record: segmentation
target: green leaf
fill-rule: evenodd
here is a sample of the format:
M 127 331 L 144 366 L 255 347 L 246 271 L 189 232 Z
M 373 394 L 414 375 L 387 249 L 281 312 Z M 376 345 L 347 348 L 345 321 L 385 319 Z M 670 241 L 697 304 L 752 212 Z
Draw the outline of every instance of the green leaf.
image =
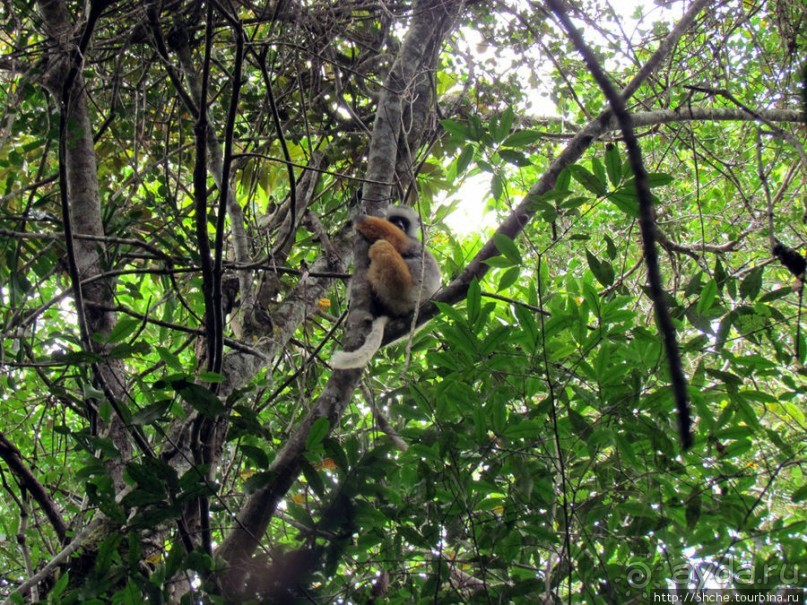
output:
M 52 603 L 60 603 L 59 598 L 64 592 L 68 585 L 69 579 L 69 572 L 63 572 L 62 574 L 48 593 L 48 601 Z
M 589 267 L 599 283 L 606 287 L 610 286 L 613 282 L 615 278 L 615 274 L 611 263 L 597 259 L 587 248 L 585 251 Z
M 214 562 L 212 558 L 208 555 L 199 550 L 189 552 L 186 558 L 186 565 L 188 569 L 198 572 L 203 575 L 205 575 L 213 569 Z
M 703 271 L 697 271 L 691 278 L 688 282 L 685 288 L 684 292 L 684 296 L 687 297 L 695 295 L 701 292 L 702 286 Z
M 794 503 L 799 503 L 807 500 L 807 484 L 805 484 L 795 490 L 791 495 L 791 501 Z
M 515 305 L 513 311 L 517 320 L 521 331 L 526 335 L 528 347 L 528 352 L 532 353 L 535 349 L 538 343 L 538 339 L 539 331 L 537 322 L 533 311 L 521 305 Z
M 224 375 L 210 371 L 201 371 L 198 375 L 198 379 L 203 382 L 217 384 L 223 383 L 225 379 Z
M 514 265 L 520 265 L 522 262 L 522 257 L 514 241 L 505 235 L 500 233 L 495 233 L 493 236 L 493 240 L 499 252 L 503 255 Z
M 620 157 L 618 147 L 612 143 L 606 144 L 605 165 L 607 174 L 610 181 L 613 186 L 618 186 L 622 178 L 622 161 Z
M 498 255 L 484 260 L 483 263 L 491 267 L 498 268 L 508 268 L 513 266 L 513 262 L 505 256 Z
M 521 272 L 521 266 L 515 266 L 508 269 L 501 277 L 497 286 L 497 293 L 510 287 L 517 282 Z
M 132 344 L 126 343 L 122 343 L 112 348 L 107 354 L 110 359 L 126 359 L 138 355 L 144 355 L 150 352 L 150 345 L 146 342 L 141 340 Z
M 653 188 L 663 186 L 673 182 L 673 177 L 670 175 L 662 173 L 647 173 L 648 183 L 648 187 Z M 635 177 L 632 177 L 627 180 L 624 186 L 629 187 L 635 190 L 636 187 L 635 182 Z
M 130 576 L 124 588 L 116 592 L 112 597 L 112 603 L 116 605 L 139 605 L 143 603 L 143 593 Z
M 521 421 L 511 423 L 505 428 L 503 436 L 509 439 L 533 439 L 544 433 L 545 429 L 545 422 L 536 420 L 519 420 Z
M 654 173 L 650 172 L 652 173 L 648 173 L 648 184 L 650 188 L 653 188 L 670 184 L 674 180 L 672 176 L 667 174 L 661 173 Z
M 700 487 L 696 487 L 691 492 L 687 500 L 685 515 L 687 527 L 690 531 L 694 529 L 700 518 L 702 509 Z
M 488 145 L 492 144 L 486 130 L 483 125 L 479 115 L 475 114 L 468 115 L 468 124 L 470 131 L 470 135 L 473 140 L 483 142 Z
M 511 130 L 514 118 L 514 113 L 513 108 L 509 105 L 502 113 L 499 121 L 490 134 L 493 141 L 498 143 L 506 138 Z
M 610 261 L 611 260 L 615 260 L 617 253 L 617 249 L 614 243 L 612 238 L 607 234 L 603 234 L 603 238 L 606 244 L 606 253 Z
M 251 494 L 270 485 L 274 481 L 277 479 L 277 473 L 273 471 L 261 471 L 249 476 L 244 483 L 244 490 L 247 494 Z
M 527 167 L 532 165 L 532 161 L 522 153 L 517 151 L 503 149 L 498 152 L 501 158 L 505 161 L 518 167 Z
M 473 145 L 469 144 L 464 146 L 462 151 L 457 159 L 457 166 L 456 170 L 458 175 L 464 173 L 467 168 L 472 160 L 474 156 L 475 149 L 474 149 Z
M 219 398 L 210 390 L 196 383 L 181 379 L 172 383 L 172 386 L 183 400 L 206 417 L 213 418 L 223 415 L 226 409 Z
M 598 181 L 598 182 L 602 184 L 605 190 L 607 191 L 607 183 L 605 169 L 602 163 L 597 157 L 591 159 L 591 165 L 593 173 Z
M 714 279 L 710 279 L 701 292 L 696 308 L 697 314 L 704 317 L 712 307 L 716 299 L 718 291 L 716 282 Z
M 639 206 L 637 194 L 634 188 L 623 187 L 616 191 L 609 193 L 606 198 L 616 206 L 620 210 L 628 216 L 634 219 L 639 217 Z
M 502 177 L 498 174 L 494 174 L 491 180 L 491 195 L 496 201 L 500 200 L 503 193 L 504 187 L 504 183 Z
M 570 191 L 571 173 L 569 167 L 566 167 L 558 174 L 553 191 L 562 192 L 566 192 Z
M 479 319 L 481 306 L 481 287 L 476 277 L 474 277 L 469 285 L 468 292 L 466 296 L 466 302 L 467 318 L 470 325 L 474 325 L 477 321 Z
M 573 432 L 584 441 L 588 441 L 592 434 L 592 426 L 586 418 L 582 414 L 572 409 L 568 410 L 569 419 Z
M 560 208 L 567 210 L 572 210 L 576 209 L 590 201 L 590 198 L 581 196 L 576 196 L 563 200 L 560 204 Z M 585 234 L 573 234 L 572 237 L 579 237 Z M 585 236 L 585 239 L 588 239 L 588 236 Z
M 147 406 L 133 415 L 130 422 L 134 425 L 146 425 L 151 424 L 163 417 L 170 408 L 172 403 L 171 399 L 166 399 Z
M 325 495 L 325 488 L 323 480 L 320 474 L 306 459 L 302 459 L 300 462 L 301 469 L 306 481 L 315 493 L 315 494 L 321 498 Z
M 761 289 L 763 281 L 763 275 L 764 267 L 760 266 L 754 268 L 745 276 L 740 285 L 740 295 L 744 298 L 748 299 L 752 301 L 757 297 Z
M 315 420 L 312 425 L 306 440 L 306 449 L 311 450 L 320 446 L 322 442 L 328 434 L 330 430 L 330 424 L 327 418 L 321 417 Z
M 116 343 L 121 342 L 128 336 L 134 332 L 142 323 L 142 321 L 135 318 L 125 317 L 120 319 L 119 319 L 114 328 L 110 332 L 107 338 L 107 343 Z
M 185 371 L 178 356 L 171 352 L 170 350 L 163 346 L 155 345 L 155 348 L 161 360 L 170 368 L 175 371 L 180 372 Z
M 258 468 L 265 469 L 269 467 L 269 458 L 265 451 L 258 447 L 246 444 L 242 444 L 240 448 L 241 453 L 247 458 L 254 462 Z
M 502 144 L 502 146 L 514 148 L 525 147 L 530 145 L 541 138 L 541 134 L 532 130 L 522 130 L 514 133 L 507 138 Z
M 55 362 L 59 362 L 68 365 L 80 365 L 86 363 L 93 363 L 101 361 L 102 357 L 98 354 L 81 351 L 55 351 L 50 358 Z
M 782 287 L 767 293 L 760 297 L 758 303 L 766 303 L 775 301 L 794 293 L 792 287 L 788 286 Z
M 620 456 L 626 461 L 624 462 L 633 467 L 640 467 L 640 462 L 636 455 L 631 441 L 620 434 L 614 434 L 615 443 L 619 449 Z
M 470 129 L 465 125 L 456 121 L 448 119 L 441 120 L 442 127 L 451 135 L 451 137 L 457 140 L 473 140 Z
M 606 183 L 602 181 L 586 168 L 578 164 L 575 164 L 569 167 L 572 177 L 586 189 L 597 196 L 604 196 L 607 192 L 607 188 Z

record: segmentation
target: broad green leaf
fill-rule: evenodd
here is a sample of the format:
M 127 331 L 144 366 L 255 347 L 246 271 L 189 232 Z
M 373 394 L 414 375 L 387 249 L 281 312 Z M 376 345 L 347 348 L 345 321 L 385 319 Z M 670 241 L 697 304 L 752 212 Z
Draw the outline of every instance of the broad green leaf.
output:
M 464 140 L 474 140 L 474 137 L 472 137 L 470 129 L 465 125 L 456 121 L 448 119 L 443 119 L 441 124 L 446 131 L 454 138 L 461 141 Z
M 537 420 L 522 420 L 515 423 L 510 423 L 504 431 L 504 436 L 510 439 L 532 439 L 542 434 L 545 429 L 545 423 Z
M 570 190 L 571 176 L 571 171 L 569 167 L 566 167 L 558 174 L 553 191 L 563 192 L 567 192 Z
M 502 146 L 514 148 L 527 147 L 541 138 L 541 136 L 538 132 L 530 130 L 522 130 L 514 133 L 508 137 L 503 141 Z
M 602 163 L 597 157 L 591 159 L 591 163 L 592 171 L 596 178 L 599 183 L 607 190 L 607 185 L 606 172 L 604 167 Z
M 464 173 L 470 164 L 473 159 L 474 155 L 474 146 L 469 144 L 464 146 L 460 154 L 457 159 L 457 174 L 460 175 Z
M 597 196 L 604 196 L 607 192 L 607 185 L 586 168 L 578 164 L 573 164 L 569 169 L 572 177 L 586 189 Z
M 506 290 L 516 283 L 520 275 L 521 271 L 521 266 L 514 266 L 505 271 L 498 283 L 497 290 L 498 291 Z
M 606 253 L 610 261 L 612 261 L 616 258 L 617 254 L 617 249 L 612 238 L 607 234 L 603 234 L 603 238 L 606 244 Z
M 511 130 L 514 118 L 514 112 L 511 106 L 502 112 L 498 124 L 492 129 L 491 136 L 492 140 L 497 143 L 502 141 L 507 137 Z
M 247 444 L 241 444 L 240 450 L 246 457 L 254 462 L 258 468 L 264 469 L 268 468 L 269 462 L 269 458 L 265 451 L 258 447 Z
M 306 440 L 306 449 L 310 450 L 320 446 L 322 442 L 328 434 L 330 430 L 330 424 L 327 418 L 321 417 L 315 420 L 312 425 Z
M 807 500 L 807 484 L 805 484 L 795 490 L 791 495 L 791 501 L 794 503 L 799 503 Z
M 130 358 L 136 355 L 144 355 L 150 352 L 151 348 L 149 344 L 143 340 L 140 340 L 132 344 L 126 343 L 122 343 L 112 348 L 107 354 L 110 359 L 125 359 Z
M 597 280 L 601 284 L 606 287 L 610 286 L 613 282 L 615 277 L 614 271 L 612 265 L 606 261 L 601 261 L 594 256 L 587 248 L 585 251 L 587 260 L 589 267 Z
M 479 318 L 481 306 L 481 289 L 478 281 L 475 277 L 469 285 L 466 297 L 466 302 L 467 318 L 470 325 L 475 324 Z
M 493 240 L 499 252 L 507 258 L 514 265 L 520 265 L 522 262 L 521 254 L 518 249 L 514 241 L 505 235 L 500 233 L 494 233 Z
M 130 422 L 134 425 L 147 425 L 152 423 L 163 417 L 170 408 L 172 403 L 170 399 L 166 399 L 147 406 L 133 415 Z
M 706 284 L 702 290 L 696 306 L 696 308 L 698 315 L 704 316 L 712 307 L 716 299 L 718 291 L 716 280 L 710 279 Z
M 639 207 L 638 198 L 635 189 L 627 187 L 623 187 L 618 190 L 608 194 L 606 198 L 620 210 L 632 219 L 638 218 L 639 214 Z
M 760 297 L 758 301 L 760 303 L 766 303 L 775 301 L 785 297 L 789 295 L 793 294 L 793 289 L 789 286 L 785 286 L 767 293 Z
M 518 321 L 519 326 L 526 336 L 529 347 L 529 352 L 533 351 L 538 342 L 538 337 L 539 331 L 537 322 L 534 313 L 529 309 L 520 305 L 516 305 L 512 308 Z
M 688 282 L 684 290 L 684 296 L 687 297 L 695 295 L 701 292 L 702 286 L 703 271 L 696 271 Z
M 203 371 L 198 373 L 198 380 L 208 383 L 219 384 L 225 381 L 225 377 L 218 373 L 213 372 L 209 371 Z
M 762 265 L 751 270 L 742 281 L 740 285 L 740 293 L 743 298 L 746 298 L 752 301 L 757 297 L 761 289 L 763 280 L 762 281 L 764 268 Z
M 321 475 L 307 460 L 303 459 L 300 463 L 301 469 L 307 483 L 318 497 L 323 497 L 325 494 L 325 486 Z
M 496 200 L 500 200 L 504 190 L 504 182 L 502 176 L 497 173 L 492 176 L 491 182 L 491 193 L 492 197 Z
M 143 322 L 139 319 L 127 317 L 120 318 L 114 327 L 110 332 L 107 338 L 107 343 L 117 343 L 121 342 L 135 331 Z
M 611 183 L 614 187 L 618 186 L 622 177 L 622 161 L 620 157 L 618 147 L 612 143 L 606 144 L 605 161 L 606 172 Z
M 213 392 L 199 384 L 183 380 L 179 380 L 172 384 L 173 387 L 183 400 L 204 415 L 210 418 L 214 418 L 225 413 L 226 409 L 220 400 Z
M 662 173 L 651 173 L 653 172 L 647 174 L 649 188 L 653 188 L 670 184 L 673 180 L 673 176 Z M 635 189 L 635 177 L 632 177 L 625 182 L 625 187 Z
M 182 372 L 184 369 L 178 356 L 171 352 L 168 348 L 159 345 L 155 345 L 155 348 L 161 360 L 171 369 L 177 372 Z
M 513 266 L 513 261 L 505 256 L 500 255 L 483 260 L 484 264 L 496 268 L 508 268 Z
M 506 149 L 502 149 L 498 152 L 502 160 L 519 167 L 527 167 L 532 165 L 532 161 L 521 152 Z

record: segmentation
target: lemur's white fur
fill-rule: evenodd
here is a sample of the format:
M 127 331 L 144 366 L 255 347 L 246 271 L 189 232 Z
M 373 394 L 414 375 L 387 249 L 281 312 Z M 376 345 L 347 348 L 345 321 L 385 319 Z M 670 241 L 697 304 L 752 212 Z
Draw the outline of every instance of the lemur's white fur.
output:
M 364 368 L 369 362 L 380 347 L 383 340 L 385 326 L 388 322 L 390 317 L 383 315 L 374 319 L 370 331 L 361 347 L 352 351 L 338 351 L 333 354 L 330 360 L 331 367 L 335 369 L 357 369 Z

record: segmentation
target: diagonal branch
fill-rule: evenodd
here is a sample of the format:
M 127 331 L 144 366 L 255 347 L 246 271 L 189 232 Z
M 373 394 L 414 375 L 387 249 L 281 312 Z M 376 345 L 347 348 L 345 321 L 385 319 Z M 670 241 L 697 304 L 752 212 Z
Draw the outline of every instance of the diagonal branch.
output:
M 546 1 L 561 22 L 578 50 L 583 56 L 588 68 L 605 94 L 620 125 L 634 175 L 639 207 L 639 221 L 650 292 L 660 330 L 664 341 L 678 416 L 679 432 L 684 450 L 689 449 L 693 441 L 686 379 L 684 375 L 673 322 L 665 298 L 656 246 L 656 228 L 648 177 L 630 115 L 626 108 L 624 100 L 613 86 L 579 32 L 571 22 L 561 4 L 556 0 Z
M 67 532 L 67 527 L 63 520 L 57 504 L 50 494 L 34 475 L 25 463 L 19 449 L 0 431 L 0 456 L 6 463 L 11 471 L 17 479 L 21 487 L 28 491 L 39 505 L 53 527 L 61 544 L 65 543 Z

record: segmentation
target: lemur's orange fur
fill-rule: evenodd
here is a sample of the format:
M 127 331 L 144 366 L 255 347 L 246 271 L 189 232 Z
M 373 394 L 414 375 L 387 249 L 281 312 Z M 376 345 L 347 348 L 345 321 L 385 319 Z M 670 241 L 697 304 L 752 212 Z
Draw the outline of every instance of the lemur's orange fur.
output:
M 371 216 L 361 216 L 354 227 L 366 238 L 371 242 L 375 242 L 379 240 L 384 240 L 390 243 L 399 253 L 404 254 L 411 250 L 412 246 L 411 238 L 399 228 L 387 220 L 382 218 Z

